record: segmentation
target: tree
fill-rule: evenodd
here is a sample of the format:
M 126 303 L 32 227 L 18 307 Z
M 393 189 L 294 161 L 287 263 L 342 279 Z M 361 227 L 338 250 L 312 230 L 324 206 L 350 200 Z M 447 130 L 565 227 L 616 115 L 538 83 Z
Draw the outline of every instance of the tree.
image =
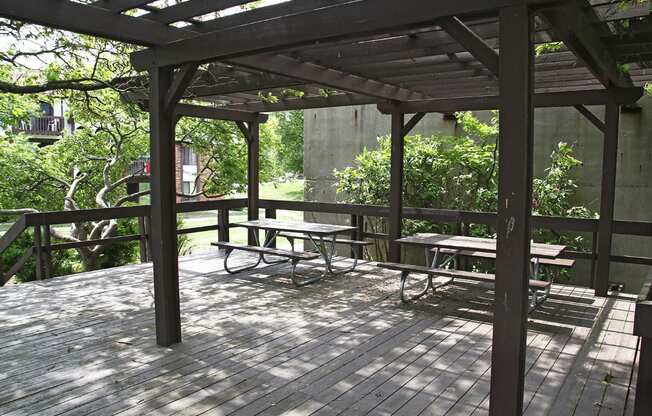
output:
M 122 101 L 122 94 L 141 91 L 145 88 L 146 79 L 133 72 L 128 58 L 133 46 L 21 23 L 0 20 L 0 35 L 5 39 L 0 50 L 0 177 L 0 215 L 6 219 L 10 216 L 31 212 L 117 207 L 131 202 L 134 197 L 126 195 L 126 183 L 144 172 L 127 173 L 132 162 L 148 154 L 149 128 L 147 115 L 136 106 Z M 194 149 L 200 156 L 201 185 L 190 196 L 223 196 L 240 191 L 246 186 L 246 143 L 234 123 L 184 118 L 177 124 L 177 139 Z M 11 127 L 28 118 L 41 101 L 51 102 L 56 99 L 64 99 L 69 105 L 69 114 L 79 127 L 74 134 L 67 134 L 53 146 L 41 148 L 14 134 Z M 114 236 L 121 225 L 117 220 L 107 220 L 90 223 L 73 224 L 68 234 L 53 228 L 52 233 L 56 240 L 76 242 Z M 111 262 L 102 258 L 107 252 L 106 246 L 94 246 L 77 250 L 86 270 Z M 265 160 L 266 151 L 263 155 L 261 178 L 267 178 L 266 168 L 274 164 Z
M 277 114 L 279 138 L 278 150 L 278 157 L 284 172 L 303 174 L 304 140 L 304 115 L 303 111 L 290 111 Z

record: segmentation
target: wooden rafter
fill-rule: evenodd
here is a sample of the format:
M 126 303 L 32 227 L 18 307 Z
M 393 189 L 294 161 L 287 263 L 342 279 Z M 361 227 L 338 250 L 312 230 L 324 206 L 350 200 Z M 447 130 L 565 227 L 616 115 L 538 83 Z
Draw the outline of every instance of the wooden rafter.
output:
M 494 0 L 489 3 L 479 0 L 461 0 L 454 2 L 443 2 L 436 8 L 424 8 L 421 0 L 404 0 L 400 2 L 393 0 L 360 0 L 304 13 L 300 15 L 290 15 L 260 22 L 247 26 L 242 26 L 198 36 L 190 40 L 184 40 L 132 54 L 132 63 L 136 69 L 143 70 L 152 66 L 177 65 L 193 61 L 204 62 L 214 60 L 223 60 L 235 57 L 281 50 L 317 42 L 332 41 L 352 36 L 391 31 L 412 25 L 416 26 L 431 23 L 433 19 L 459 14 L 487 11 L 514 4 L 547 4 L 555 0 Z

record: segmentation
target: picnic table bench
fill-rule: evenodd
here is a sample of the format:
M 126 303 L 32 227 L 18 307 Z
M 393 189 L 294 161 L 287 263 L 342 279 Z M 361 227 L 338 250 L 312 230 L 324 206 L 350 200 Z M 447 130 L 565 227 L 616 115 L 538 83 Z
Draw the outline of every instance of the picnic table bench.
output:
M 416 266 L 393 263 L 380 263 L 379 267 L 401 271 L 401 280 L 400 297 L 403 302 L 416 299 L 426 294 L 431 288 L 433 292 L 438 288 L 453 283 L 456 279 L 460 279 L 496 283 L 494 274 L 472 272 L 457 270 L 457 257 L 462 256 L 496 259 L 496 239 L 449 235 L 430 233 L 424 233 L 396 240 L 401 244 L 420 246 L 425 248 L 428 266 Z M 528 283 L 530 292 L 530 312 L 546 300 L 549 295 L 552 284 L 552 279 L 545 281 L 539 279 L 539 265 L 543 264 L 561 267 L 570 267 L 574 266 L 574 260 L 560 259 L 559 257 L 566 247 L 559 245 L 532 243 L 531 248 L 532 261 L 531 276 Z M 413 295 L 406 294 L 409 288 L 408 278 L 411 273 L 427 274 L 426 286 Z M 434 276 L 448 277 L 449 281 L 434 286 L 433 280 Z M 443 261 L 439 261 L 440 253 L 446 257 Z M 430 253 L 434 254 L 433 259 L 429 262 Z
M 352 250 L 354 261 L 351 267 L 336 270 L 332 264 L 335 253 L 335 244 L 349 244 L 351 247 L 370 244 L 364 241 L 338 238 L 338 234 L 351 233 L 357 228 L 348 226 L 313 223 L 292 222 L 273 219 L 263 219 L 239 223 L 234 225 L 254 230 L 256 245 L 247 245 L 224 242 L 211 243 L 214 245 L 227 251 L 224 261 L 225 269 L 228 273 L 234 274 L 255 268 L 262 262 L 269 264 L 275 264 L 287 262 L 291 264 L 290 276 L 295 286 L 303 286 L 317 281 L 328 274 L 334 275 L 348 272 L 354 270 L 357 265 L 358 260 L 355 250 Z M 325 263 L 325 269 L 321 276 L 305 278 L 297 275 L 296 268 L 300 261 L 312 260 L 322 257 Z M 231 253 L 236 250 L 256 253 L 260 256 L 255 263 L 235 269 L 228 267 L 228 263 Z M 293 242 L 298 239 L 312 242 L 317 251 L 296 251 Z M 291 245 L 291 250 L 287 250 L 269 247 L 277 237 L 287 238 Z M 266 236 L 263 245 L 259 243 L 258 230 L 266 230 Z M 268 260 L 265 255 L 283 258 L 281 260 Z
M 426 266 L 411 265 L 396 263 L 379 263 L 378 266 L 385 269 L 401 271 L 401 280 L 400 297 L 405 304 L 411 300 L 415 300 L 425 295 L 431 288 L 433 292 L 438 288 L 452 283 L 454 279 L 458 279 L 483 282 L 491 283 L 495 283 L 495 275 L 487 273 L 473 272 L 451 269 L 438 268 Z M 550 287 L 552 283 L 547 281 L 529 279 L 529 288 L 533 294 L 529 310 L 533 310 L 540 302 L 542 298 L 539 294 L 540 290 L 546 292 Z M 426 274 L 428 277 L 425 288 L 414 295 L 408 295 L 407 292 L 408 277 L 410 273 Z M 433 281 L 433 277 L 445 277 L 450 279 L 449 281 L 435 285 Z

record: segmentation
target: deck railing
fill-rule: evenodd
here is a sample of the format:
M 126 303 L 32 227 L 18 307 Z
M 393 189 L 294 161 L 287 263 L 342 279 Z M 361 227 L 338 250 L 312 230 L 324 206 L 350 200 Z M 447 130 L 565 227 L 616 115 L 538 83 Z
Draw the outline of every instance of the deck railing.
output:
M 0 239 L 0 256 L 27 229 L 34 228 L 34 246 L 28 249 L 20 259 L 4 273 L 0 272 L 0 286 L 4 284 L 19 271 L 33 255 L 36 260 L 36 275 L 38 279 L 51 277 L 50 253 L 57 250 L 75 249 L 86 246 L 105 245 L 131 241 L 139 241 L 141 262 L 149 261 L 149 228 L 150 206 L 135 206 L 116 208 L 24 214 Z M 260 200 L 260 207 L 267 217 L 274 218 L 279 210 L 347 215 L 351 224 L 357 227 L 355 239 L 388 240 L 387 234 L 368 231 L 369 218 L 389 217 L 389 208 L 384 206 L 292 201 Z M 75 222 L 85 222 L 121 218 L 138 218 L 139 229 L 138 234 L 117 236 L 90 241 L 51 243 L 50 226 Z M 232 199 L 178 203 L 177 213 L 217 211 L 216 224 L 177 230 L 178 235 L 216 230 L 218 240 L 229 241 L 229 231 L 232 226 L 229 221 L 229 211 L 246 208 L 248 202 L 244 199 Z M 561 232 L 583 232 L 592 234 L 592 248 L 588 251 L 569 251 L 563 255 L 568 258 L 592 261 L 591 276 L 594 276 L 595 265 L 598 255 L 596 246 L 598 227 L 598 221 L 594 219 L 584 219 L 536 216 L 531 219 L 534 228 L 555 230 Z M 462 234 L 468 233 L 470 225 L 496 226 L 497 214 L 489 213 L 449 210 L 405 208 L 403 212 L 406 219 L 428 220 L 434 223 L 456 224 L 456 229 Z M 652 222 L 615 221 L 614 234 L 652 237 Z M 652 265 L 652 257 L 610 255 L 610 261 L 631 264 Z
M 58 136 L 63 132 L 65 123 L 64 118 L 59 116 L 42 116 L 36 117 L 30 117 L 30 122 L 23 122 L 21 123 L 13 129 L 15 133 L 19 133 L 19 132 L 36 135 L 53 136 Z
M 635 313 L 634 330 L 634 334 L 640 337 L 639 342 L 639 359 L 634 416 L 640 416 L 649 415 L 649 412 L 652 407 L 652 270 L 651 268 L 647 279 L 644 284 L 637 301 Z

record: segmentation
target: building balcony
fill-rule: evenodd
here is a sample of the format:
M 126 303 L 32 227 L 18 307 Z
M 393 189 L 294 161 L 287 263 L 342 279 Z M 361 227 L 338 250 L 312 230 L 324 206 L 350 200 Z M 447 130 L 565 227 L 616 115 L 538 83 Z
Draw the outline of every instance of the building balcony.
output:
M 56 116 L 40 116 L 36 117 L 34 116 L 30 118 L 29 122 L 22 122 L 13 128 L 13 133 L 23 133 L 32 136 L 46 136 L 50 137 L 61 136 L 65 128 L 65 121 L 64 117 Z

